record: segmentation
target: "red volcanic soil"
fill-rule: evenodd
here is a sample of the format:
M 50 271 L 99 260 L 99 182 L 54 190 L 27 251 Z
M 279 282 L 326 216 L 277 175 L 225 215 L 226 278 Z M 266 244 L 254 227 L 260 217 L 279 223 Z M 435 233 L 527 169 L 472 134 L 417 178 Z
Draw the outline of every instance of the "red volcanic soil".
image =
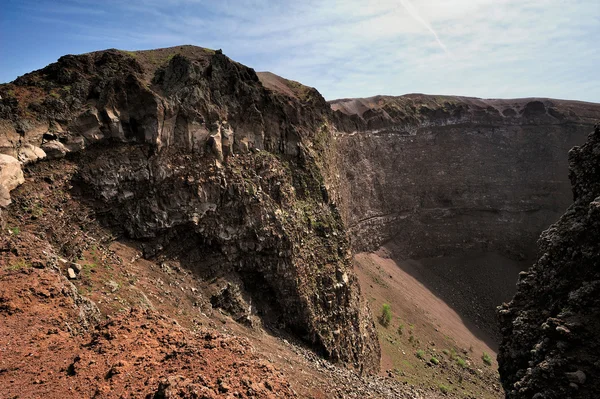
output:
M 243 398 L 255 397 L 259 398 L 296 397 L 282 374 L 254 354 L 248 340 L 224 335 L 209 329 L 203 329 L 193 332 L 150 310 L 132 309 L 98 325 L 88 333 L 82 328 L 85 321 L 77 302 L 81 301 L 68 281 L 53 270 L 22 267 L 16 263 L 9 265 L 5 263 L 0 273 L 0 334 L 3 338 L 0 345 L 0 382 L 3 398 L 122 398 L 126 397 L 171 398 L 179 397 L 200 398 L 232 397 Z

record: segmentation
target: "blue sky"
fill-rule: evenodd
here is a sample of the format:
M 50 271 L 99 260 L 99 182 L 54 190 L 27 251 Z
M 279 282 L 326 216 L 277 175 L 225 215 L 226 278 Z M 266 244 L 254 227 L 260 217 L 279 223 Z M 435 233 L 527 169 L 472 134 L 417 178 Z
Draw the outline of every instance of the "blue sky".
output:
M 540 96 L 600 102 L 600 0 L 319 0 L 224 0 L 218 1 L 196 0 L 0 0 L 0 82 L 11 81 L 19 75 L 43 67 L 65 54 L 74 54 L 109 48 L 132 50 L 191 44 L 212 48 L 222 48 L 226 55 L 259 71 L 267 70 L 317 88 L 327 99 L 370 96 L 378 94 L 399 95 L 414 92 L 507 98 Z

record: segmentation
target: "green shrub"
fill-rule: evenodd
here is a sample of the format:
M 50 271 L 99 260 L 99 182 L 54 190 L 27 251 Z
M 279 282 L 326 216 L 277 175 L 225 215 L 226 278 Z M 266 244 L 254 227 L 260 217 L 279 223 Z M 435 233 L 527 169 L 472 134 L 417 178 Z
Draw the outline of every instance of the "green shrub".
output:
M 435 365 L 438 365 L 439 364 L 439 360 L 437 358 L 433 357 L 431 357 L 430 362 L 431 363 Z
M 8 268 L 10 270 L 19 270 L 29 268 L 31 267 L 31 264 L 25 260 L 23 259 L 19 259 L 17 260 L 12 262 Z
M 492 364 L 492 359 L 490 355 L 488 353 L 484 352 L 483 351 L 482 359 L 485 364 L 489 366 L 493 365 Z
M 457 359 L 457 363 L 460 367 L 465 368 L 467 367 L 467 365 L 465 360 L 459 357 Z
M 447 394 L 449 392 L 449 388 L 447 386 L 443 385 L 439 385 L 439 388 L 442 393 Z
M 403 333 L 404 325 L 402 324 L 401 323 L 398 327 L 397 331 L 399 335 L 403 335 Z
M 382 312 L 380 316 L 380 323 L 385 327 L 389 326 L 391 322 L 392 318 L 391 306 L 388 304 L 383 304 L 382 307 Z
M 420 359 L 424 359 L 425 357 L 425 352 L 422 350 L 418 350 L 416 353 L 416 357 Z

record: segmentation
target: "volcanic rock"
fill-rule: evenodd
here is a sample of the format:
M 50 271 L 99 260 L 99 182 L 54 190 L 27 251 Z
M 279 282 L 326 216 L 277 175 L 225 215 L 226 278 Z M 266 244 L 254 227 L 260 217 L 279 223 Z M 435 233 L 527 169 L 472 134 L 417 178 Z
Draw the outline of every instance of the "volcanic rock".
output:
M 596 398 L 600 389 L 600 381 L 590 377 L 600 374 L 600 344 L 598 332 L 600 328 L 600 271 L 598 264 L 600 247 L 600 130 L 595 130 L 583 146 L 573 148 L 569 154 L 570 170 L 569 176 L 572 183 L 574 201 L 561 218 L 541 235 L 539 242 L 540 256 L 537 262 L 528 272 L 523 274 L 518 284 L 518 292 L 510 303 L 503 305 L 499 310 L 503 338 L 498 357 L 502 382 L 509 398 Z

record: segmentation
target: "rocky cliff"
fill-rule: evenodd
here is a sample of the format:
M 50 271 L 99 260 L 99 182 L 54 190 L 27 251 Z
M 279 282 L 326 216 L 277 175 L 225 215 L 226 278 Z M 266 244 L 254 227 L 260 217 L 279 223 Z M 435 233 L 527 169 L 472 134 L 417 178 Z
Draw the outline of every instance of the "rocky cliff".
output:
M 327 183 L 334 180 L 326 155 L 333 142 L 329 107 L 316 90 L 288 83 L 291 95 L 264 88 L 254 71 L 229 59 L 220 52 L 189 46 L 150 51 L 130 52 L 110 50 L 76 56 L 64 56 L 56 63 L 0 86 L 0 150 L 2 154 L 2 204 L 12 213 L 9 192 L 24 181 L 20 165 L 24 165 L 27 177 L 35 178 L 37 171 L 26 164 L 66 157 L 74 164 L 70 185 L 73 199 L 94 210 L 93 217 L 103 222 L 114 237 L 127 237 L 141 243 L 146 257 L 161 260 L 175 260 L 212 285 L 206 290 L 214 307 L 222 308 L 242 323 L 287 331 L 307 342 L 326 357 L 368 372 L 378 368 L 379 350 L 370 313 L 361 300 L 358 284 L 350 264 L 350 249 L 343 222 Z M 63 256 L 74 262 L 83 250 L 58 233 L 40 232 L 45 239 L 52 240 Z M 53 203 L 61 204 L 60 193 L 55 189 Z M 56 218 L 67 217 L 62 210 Z
M 422 257 L 456 254 L 469 249 L 496 251 L 515 257 L 529 256 L 534 252 L 535 242 L 540 233 L 560 216 L 571 202 L 567 171 L 567 151 L 574 146 L 582 144 L 595 121 L 600 118 L 600 104 L 543 99 L 493 100 L 447 96 L 432 96 L 415 94 L 398 97 L 381 96 L 365 99 L 336 100 L 330 103 L 336 113 L 340 130 L 336 137 L 338 170 L 344 183 L 339 190 L 347 201 L 343 213 L 353 240 L 353 246 L 359 250 L 375 248 L 392 238 L 403 256 Z
M 600 270 L 598 266 L 600 254 L 600 129 L 596 128 L 583 146 L 573 148 L 569 154 L 570 171 L 569 176 L 572 184 L 574 201 L 563 216 L 541 235 L 539 242 L 540 258 L 530 270 L 521 273 L 517 293 L 512 301 L 498 309 L 504 339 L 498 357 L 501 377 L 508 398 L 596 398 L 600 389 L 600 382 L 597 377 L 600 372 L 600 344 L 598 338 L 600 327 Z
M 380 354 L 371 313 L 362 299 L 351 265 L 351 250 L 373 249 L 391 239 L 405 256 L 433 256 L 469 250 L 495 250 L 520 258 L 531 254 L 536 236 L 563 212 L 570 201 L 565 165 L 567 149 L 582 143 L 594 120 L 600 118 L 599 104 L 542 99 L 488 100 L 458 97 L 414 95 L 326 102 L 316 90 L 266 72 L 258 74 L 218 52 L 188 45 L 173 48 L 134 52 L 111 50 L 62 58 L 57 62 L 0 87 L 0 226 L 11 233 L 0 253 L 16 265 L 40 264 L 14 242 L 29 241 L 31 248 L 48 245 L 46 253 L 73 266 L 92 251 L 88 239 L 102 241 L 107 254 L 112 243 L 130 239 L 146 259 L 168 271 L 173 263 L 197 277 L 211 308 L 221 309 L 242 324 L 298 337 L 324 356 L 365 372 L 378 369 Z M 512 350 L 507 374 L 530 361 L 523 349 Z M 587 362 L 565 370 L 568 381 L 593 371 Z M 534 332 L 527 332 L 515 347 L 523 348 L 535 340 Z M 77 280 L 75 269 L 58 265 L 57 270 Z M 580 182 L 588 172 L 582 169 L 571 177 Z M 571 320 L 565 329 L 578 331 Z M 581 188 L 577 198 L 590 196 Z M 516 380 L 506 377 L 509 390 Z

